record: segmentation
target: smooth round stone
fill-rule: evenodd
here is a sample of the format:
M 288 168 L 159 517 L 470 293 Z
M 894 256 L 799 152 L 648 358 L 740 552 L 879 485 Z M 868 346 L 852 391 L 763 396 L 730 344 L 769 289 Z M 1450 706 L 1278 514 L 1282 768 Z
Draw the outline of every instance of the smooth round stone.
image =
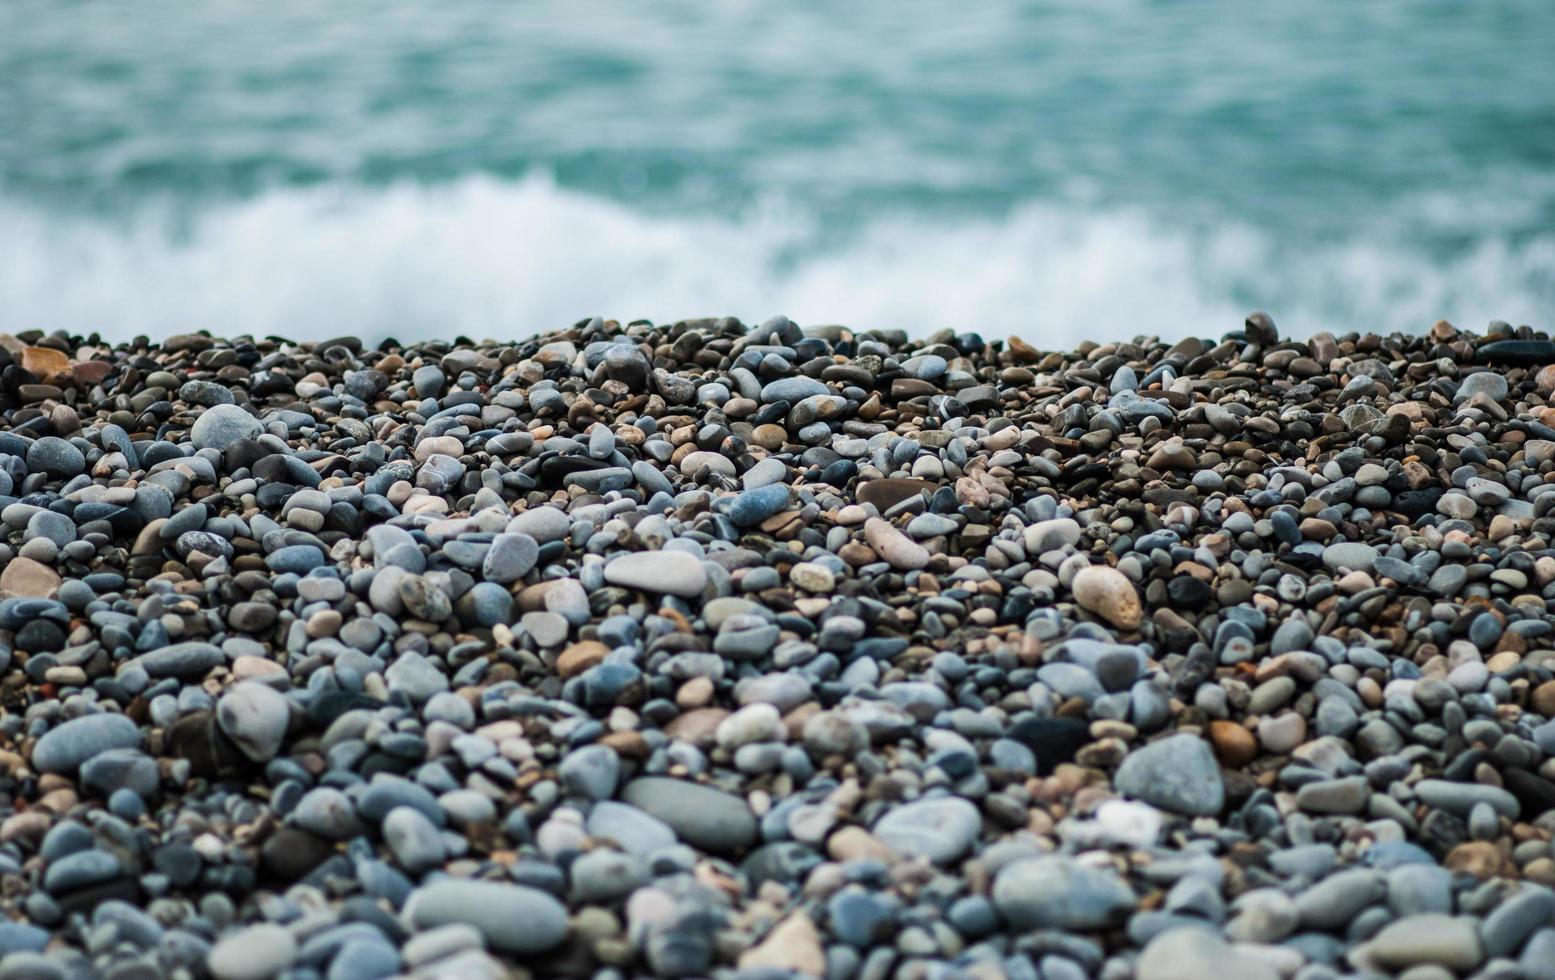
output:
M 1476 804 L 1484 803 L 1490 806 L 1500 815 L 1515 821 L 1520 814 L 1521 807 L 1516 797 L 1506 790 L 1492 786 L 1435 779 L 1421 781 L 1413 787 L 1417 797 L 1429 806 L 1463 817 L 1467 816 Z
M 620 758 L 614 750 L 605 745 L 591 745 L 569 752 L 558 768 L 558 775 L 569 791 L 593 800 L 606 800 L 614 794 L 620 774 Z
M 391 691 L 404 691 L 414 703 L 421 704 L 437 694 L 447 691 L 449 687 L 448 678 L 426 658 L 417 653 L 407 651 L 384 672 Z
M 275 757 L 285 737 L 290 719 L 290 707 L 285 697 L 267 684 L 256 681 L 244 681 L 233 686 L 217 701 L 216 716 L 219 727 L 251 761 L 264 763 Z
M 606 563 L 604 570 L 605 580 L 613 585 L 687 598 L 699 596 L 707 584 L 707 574 L 700 560 L 694 555 L 680 551 L 630 553 L 617 556 Z
M 345 943 L 331 962 L 325 980 L 385 980 L 399 972 L 401 961 L 399 953 L 386 941 L 360 939 Z
M 1370 786 L 1365 777 L 1348 777 L 1311 782 L 1301 786 L 1296 793 L 1296 806 L 1307 812 L 1323 814 L 1340 814 L 1359 813 L 1365 806 L 1371 794 Z
M 34 747 L 30 764 L 35 771 L 50 773 L 73 773 L 86 761 L 99 753 L 115 749 L 139 749 L 143 736 L 135 722 L 122 714 L 105 712 L 80 717 L 62 723 L 44 734 Z
M 1501 401 L 1506 398 L 1509 390 L 1508 382 L 1504 376 L 1493 371 L 1479 371 L 1469 375 L 1463 380 L 1454 396 L 1454 404 L 1461 404 L 1476 395 L 1484 395 L 1494 401 Z
M 298 949 L 296 940 L 291 931 L 280 925 L 262 924 L 248 927 L 224 937 L 211 949 L 206 965 L 216 980 L 270 980 L 288 967 L 296 957 Z
M 192 641 L 170 645 L 142 655 L 135 660 L 136 664 L 153 678 L 167 677 L 190 678 L 202 676 L 214 668 L 225 663 L 226 658 L 221 649 L 210 643 Z
M 480 582 L 461 597 L 457 608 L 464 623 L 489 627 L 511 622 L 513 601 L 511 594 L 501 585 L 491 582 Z
M 319 549 L 311 545 L 299 544 L 280 548 L 266 556 L 266 566 L 275 572 L 303 575 L 325 564 L 325 556 Z
M 75 523 L 67 516 L 50 511 L 39 511 L 30 518 L 26 526 L 25 538 L 29 540 L 41 538 L 51 542 L 60 549 L 76 540 L 77 532 Z
M 741 476 L 742 485 L 748 490 L 771 485 L 781 482 L 787 475 L 787 467 L 782 460 L 775 457 L 769 457 L 760 461 Z
M 1080 539 L 1082 531 L 1078 523 L 1070 518 L 1055 518 L 1028 525 L 1023 532 L 1023 538 L 1027 553 L 1034 556 L 1076 545 Z
M 178 397 L 186 402 L 203 406 L 210 406 L 233 403 L 235 397 L 227 386 L 211 381 L 195 379 L 187 382 L 179 388 Z
M 57 895 L 116 880 L 124 876 L 125 869 L 117 856 L 106 851 L 93 849 L 78 851 L 61 857 L 49 864 L 44 876 L 43 883 L 45 890 L 52 894 Z
M 544 544 L 566 538 L 570 532 L 572 522 L 565 512 L 555 507 L 533 507 L 518 514 L 508 521 L 506 532 L 526 534 L 539 544 Z
M 831 390 L 822 382 L 812 378 L 798 376 L 775 380 L 768 383 L 760 390 L 759 399 L 764 404 L 783 401 L 795 403 L 812 396 L 830 394 Z
M 1123 795 L 1138 799 L 1174 813 L 1195 816 L 1213 816 L 1219 813 L 1225 802 L 1225 789 L 1218 764 L 1208 743 L 1194 735 L 1182 734 L 1168 737 L 1133 750 L 1118 769 L 1113 780 L 1114 788 Z
M 1305 740 L 1307 729 L 1305 719 L 1299 714 L 1291 712 L 1279 716 L 1261 719 L 1256 732 L 1260 743 L 1266 751 L 1276 754 L 1288 754 Z
M 19 952 L 40 952 L 46 947 L 51 935 L 48 931 L 24 922 L 6 921 L 0 923 L 0 958 Z
M 1137 629 L 1143 621 L 1143 607 L 1132 582 L 1118 570 L 1107 566 L 1095 565 L 1081 569 L 1074 577 L 1071 586 L 1075 602 L 1083 608 L 1098 615 L 1119 629 L 1130 631 Z
M 200 413 L 190 431 L 190 439 L 196 449 L 212 449 L 223 451 L 240 440 L 255 438 L 264 431 L 262 423 L 242 407 L 232 404 L 210 406 Z
M 57 571 L 43 563 L 23 555 L 11 559 L 0 573 L 0 591 L 15 597 L 26 597 L 43 598 L 53 595 L 61 589 L 62 578 Z
M 507 584 L 520 580 L 534 568 L 538 559 L 539 548 L 535 538 L 523 533 L 502 533 L 493 539 L 482 563 L 482 574 L 489 581 L 501 584 Z
M 1098 930 L 1117 923 L 1135 908 L 1136 899 L 1130 887 L 1114 873 L 1084 866 L 1067 857 L 1053 855 L 1016 862 L 1004 868 L 995 879 L 992 898 L 1000 913 L 1011 926 L 1022 931 L 1053 928 L 1081 931 Z
M 301 829 L 330 840 L 344 840 L 357 835 L 361 830 L 355 807 L 345 793 L 332 787 L 319 787 L 309 791 L 299 801 L 291 816 L 292 821 Z
M 736 616 L 724 621 L 714 641 L 713 648 L 716 653 L 731 659 L 746 661 L 759 659 L 772 651 L 780 636 L 780 627 L 757 616 Z
M 1325 565 L 1331 570 L 1348 569 L 1354 571 L 1370 572 L 1374 567 L 1378 554 L 1377 549 L 1370 545 L 1357 542 L 1337 542 L 1324 548 L 1322 558 Z
M 259 633 L 273 626 L 277 618 L 277 609 L 272 605 L 256 602 L 244 602 L 233 605 L 227 615 L 229 625 L 240 632 Z
M 925 568 L 931 557 L 927 549 L 912 540 L 890 523 L 880 518 L 871 518 L 866 521 L 864 530 L 866 542 L 880 558 L 897 570 L 908 571 Z
M 612 841 L 627 852 L 646 856 L 660 849 L 674 845 L 676 838 L 674 830 L 668 825 L 638 808 L 610 800 L 602 800 L 591 807 L 585 827 L 591 837 Z
M 562 616 L 554 612 L 544 611 L 525 613 L 520 621 L 523 628 L 541 647 L 552 647 L 566 640 L 569 633 L 569 622 Z
M 1213 590 L 1209 584 L 1190 575 L 1177 575 L 1167 583 L 1168 597 L 1175 609 L 1199 609 L 1209 601 L 1213 594 Z
M 568 870 L 572 885 L 571 898 L 574 902 L 591 904 L 612 901 L 647 883 L 650 875 L 646 863 L 632 855 L 604 849 L 584 853 L 574 861 Z
M 940 797 L 920 800 L 888 810 L 872 827 L 872 834 L 894 852 L 905 857 L 924 857 L 936 864 L 949 864 L 964 855 L 976 842 L 982 831 L 982 817 L 975 804 L 958 797 Z
M 1524 886 L 1521 890 L 1505 901 L 1484 919 L 1479 933 L 1487 956 L 1506 956 L 1515 952 L 1538 929 L 1549 926 L 1555 918 L 1555 894 L 1543 886 Z
M 549 894 L 527 886 L 469 879 L 444 879 L 419 888 L 410 897 L 404 909 L 404 918 L 412 927 L 424 930 L 452 924 L 467 924 L 478 930 L 489 945 L 507 952 L 520 955 L 543 953 L 560 945 L 568 935 L 568 918 L 565 906 Z
M 1197 926 L 1186 926 L 1162 932 L 1149 941 L 1141 954 L 1134 975 L 1137 980 L 1203 980 L 1208 977 L 1234 977 L 1238 980 L 1280 980 L 1281 974 L 1276 968 L 1226 942 L 1210 929 Z
M 773 483 L 754 488 L 719 501 L 722 510 L 737 527 L 752 528 L 787 508 L 790 500 L 790 489 L 784 485 Z M 771 459 L 763 462 L 779 462 Z
M 418 575 L 408 575 L 399 581 L 399 597 L 405 609 L 412 617 L 431 623 L 441 623 L 452 615 L 452 603 L 447 593 L 429 578 Z
M 53 477 L 72 477 L 85 471 L 86 463 L 84 454 L 69 441 L 55 436 L 46 436 L 33 442 L 26 450 L 27 468 L 33 472 L 41 472 Z
M 836 577 L 830 568 L 818 562 L 800 562 L 791 567 L 789 573 L 790 582 L 797 588 L 816 593 L 825 594 L 832 592 L 835 587 Z
M 445 847 L 438 828 L 419 810 L 410 806 L 399 806 L 391 810 L 384 818 L 382 826 L 384 840 L 399 865 L 415 875 L 441 865 L 446 855 Z
M 1296 896 L 1295 905 L 1303 926 L 1331 931 L 1341 927 L 1368 906 L 1383 899 L 1387 888 L 1380 873 L 1371 869 L 1353 868 L 1336 872 Z
M 437 365 L 425 365 L 412 372 L 412 384 L 417 395 L 421 398 L 438 398 L 442 393 L 445 387 L 446 379 L 443 371 Z
M 688 454 L 680 461 L 679 470 L 683 476 L 692 477 L 705 470 L 720 477 L 735 477 L 735 468 L 733 462 L 721 454 L 708 451 L 696 451 Z M 625 471 L 628 483 L 632 479 L 630 471 Z
M 1483 960 L 1484 952 L 1475 922 L 1472 918 L 1435 914 L 1424 914 L 1402 918 L 1386 926 L 1368 943 L 1367 951 L 1378 964 L 1390 970 L 1401 970 L 1421 964 L 1435 964 L 1463 973 L 1473 970 Z
M 82 763 L 80 769 L 80 779 L 83 788 L 106 799 L 120 789 L 128 789 L 141 799 L 153 799 L 160 788 L 160 774 L 155 760 L 134 748 L 117 748 L 101 751 Z
M 744 800 L 737 796 L 709 786 L 669 777 L 649 776 L 639 778 L 627 784 L 621 792 L 621 801 L 646 812 L 671 827 L 680 838 L 698 848 L 719 853 L 737 852 L 750 846 L 757 838 L 757 822 Z

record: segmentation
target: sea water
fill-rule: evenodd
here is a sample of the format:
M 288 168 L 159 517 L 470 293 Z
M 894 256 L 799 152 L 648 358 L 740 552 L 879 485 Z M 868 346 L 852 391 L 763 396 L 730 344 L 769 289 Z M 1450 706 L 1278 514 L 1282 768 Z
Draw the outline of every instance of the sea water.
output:
M 1267 308 L 1287 332 L 1424 329 L 1440 316 L 1479 329 L 1491 318 L 1555 326 L 1555 2 L 1167 0 L 687 2 L 304 0 L 118 3 L 11 0 L 0 3 L 0 330 L 64 328 L 117 339 L 203 328 L 226 334 L 516 337 L 597 314 L 624 319 L 724 314 L 931 331 L 945 326 L 1066 347 L 1088 337 L 1220 335 L 1252 308 Z

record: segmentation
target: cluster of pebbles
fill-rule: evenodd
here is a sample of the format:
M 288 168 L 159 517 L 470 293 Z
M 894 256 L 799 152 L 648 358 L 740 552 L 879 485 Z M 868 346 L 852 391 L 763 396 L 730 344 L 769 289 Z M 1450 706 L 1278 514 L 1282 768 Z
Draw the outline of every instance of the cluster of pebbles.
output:
M 1555 978 L 1555 343 L 1525 328 L 1281 339 L 1265 315 L 1218 341 L 1090 343 L 1046 354 L 1021 341 L 705 319 L 662 325 L 594 320 L 523 342 L 385 344 L 177 335 L 160 344 L 25 333 L 0 340 L 0 980 L 760 977 L 1323 980 L 1346 976 Z

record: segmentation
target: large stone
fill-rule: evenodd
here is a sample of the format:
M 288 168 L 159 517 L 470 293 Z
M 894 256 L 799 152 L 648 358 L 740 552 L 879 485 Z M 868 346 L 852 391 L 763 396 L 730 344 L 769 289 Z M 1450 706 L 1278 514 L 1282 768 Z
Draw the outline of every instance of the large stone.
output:
M 1076 603 L 1085 609 L 1098 615 L 1117 628 L 1131 631 L 1140 627 L 1143 617 L 1143 607 L 1134 586 L 1122 573 L 1111 567 L 1097 565 L 1081 569 L 1074 577 L 1071 587 Z
M 1133 909 L 1137 901 L 1129 885 L 1113 872 L 1085 866 L 1066 856 L 1047 855 L 1007 865 L 995 879 L 992 897 L 1001 914 L 1015 928 L 1022 931 L 1051 928 L 1080 931 L 1093 931 L 1119 924 Z
M 142 740 L 141 731 L 134 721 L 122 714 L 103 712 L 80 717 L 61 723 L 44 734 L 35 745 L 32 754 L 32 768 L 38 772 L 55 773 L 73 773 L 87 760 L 102 752 L 114 749 L 139 748 Z
M 826 972 L 826 960 L 819 933 L 808 914 L 801 910 L 791 914 L 775 926 L 760 943 L 744 951 L 739 958 L 739 966 L 742 971 L 766 971 L 779 975 L 824 976 Z
M 263 425 L 243 407 L 233 404 L 214 405 L 202 411 L 190 431 L 190 439 L 196 449 L 213 449 L 224 451 L 230 446 L 239 441 L 256 437 L 264 431 Z
M 973 803 L 958 797 L 938 797 L 920 800 L 892 808 L 873 825 L 872 833 L 895 853 L 908 857 L 925 857 L 937 864 L 945 864 L 956 860 L 968 851 L 976 841 L 982 830 L 981 814 Z
M 1280 980 L 1280 973 L 1271 965 L 1227 943 L 1207 927 L 1185 926 L 1160 933 L 1150 940 L 1140 956 L 1134 975 L 1137 980 L 1204 980 L 1217 977 L 1239 980 Z
M 1391 971 L 1400 971 L 1420 964 L 1433 964 L 1462 973 L 1473 970 L 1485 957 L 1474 919 L 1438 914 L 1422 914 L 1400 919 L 1384 927 L 1366 947 L 1367 954 L 1381 966 Z
M 62 582 L 58 573 L 48 566 L 27 557 L 14 557 L 0 574 L 0 593 L 12 596 L 43 598 L 51 597 L 57 594 Z
M 261 763 L 270 761 L 280 749 L 289 725 L 290 711 L 286 698 L 272 687 L 258 681 L 245 681 L 231 687 L 217 703 L 216 714 L 219 727 L 250 760 Z
M 670 826 L 682 840 L 705 850 L 722 853 L 737 852 L 750 846 L 757 838 L 757 822 L 744 800 L 737 796 L 712 787 L 670 777 L 648 776 L 631 781 L 621 792 L 621 800 L 646 812 Z
M 1219 767 L 1208 743 L 1194 735 L 1180 734 L 1167 737 L 1134 750 L 1119 767 L 1113 781 L 1114 788 L 1123 795 L 1135 798 L 1175 813 L 1192 816 L 1212 816 L 1221 812 L 1225 799 L 1225 790 Z
M 168 646 L 144 654 L 132 661 L 154 678 L 168 677 L 191 678 L 203 676 L 215 667 L 224 664 L 226 659 L 221 649 L 210 643 L 195 641 L 189 641 Z
M 298 945 L 290 930 L 280 925 L 266 923 L 251 926 L 229 934 L 212 948 L 207 961 L 207 966 L 215 980 L 270 980 L 288 967 L 297 955 Z
M 489 945 L 509 953 L 523 955 L 543 953 L 559 946 L 566 938 L 568 930 L 567 909 L 556 898 L 536 888 L 492 881 L 448 878 L 434 882 L 415 891 L 406 902 L 403 917 L 414 929 L 427 930 L 451 924 L 467 924 L 477 929 Z
M 860 482 L 855 489 L 855 496 L 860 504 L 873 504 L 879 512 L 884 513 L 901 501 L 936 490 L 939 485 L 923 479 L 891 477 Z
M 686 598 L 692 598 L 701 594 L 707 583 L 706 571 L 697 556 L 681 551 L 660 551 L 623 554 L 610 560 L 606 565 L 604 571 L 606 581 L 618 586 Z
M 913 541 L 890 523 L 880 518 L 870 518 L 865 524 L 864 532 L 867 543 L 879 557 L 893 568 L 903 571 L 921 569 L 929 563 L 931 555 L 923 546 Z
M 489 581 L 504 584 L 518 581 L 534 568 L 538 557 L 538 545 L 533 537 L 520 533 L 505 533 L 495 536 L 483 560 L 482 574 Z

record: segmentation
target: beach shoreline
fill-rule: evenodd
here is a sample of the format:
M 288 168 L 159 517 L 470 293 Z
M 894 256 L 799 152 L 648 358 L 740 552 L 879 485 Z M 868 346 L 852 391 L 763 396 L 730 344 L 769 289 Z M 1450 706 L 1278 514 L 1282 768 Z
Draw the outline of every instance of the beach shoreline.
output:
M 1285 337 L 1258 312 L 1214 338 L 1095 340 L 1061 353 L 1018 338 L 703 318 L 662 324 L 594 319 L 511 342 L 224 339 L 206 332 L 116 343 L 28 331 L 0 338 L 0 874 L 7 876 L 0 967 L 5 976 L 423 977 L 846 976 L 1310 980 L 1358 972 L 1547 970 L 1555 942 L 1555 340 L 1526 326 Z

